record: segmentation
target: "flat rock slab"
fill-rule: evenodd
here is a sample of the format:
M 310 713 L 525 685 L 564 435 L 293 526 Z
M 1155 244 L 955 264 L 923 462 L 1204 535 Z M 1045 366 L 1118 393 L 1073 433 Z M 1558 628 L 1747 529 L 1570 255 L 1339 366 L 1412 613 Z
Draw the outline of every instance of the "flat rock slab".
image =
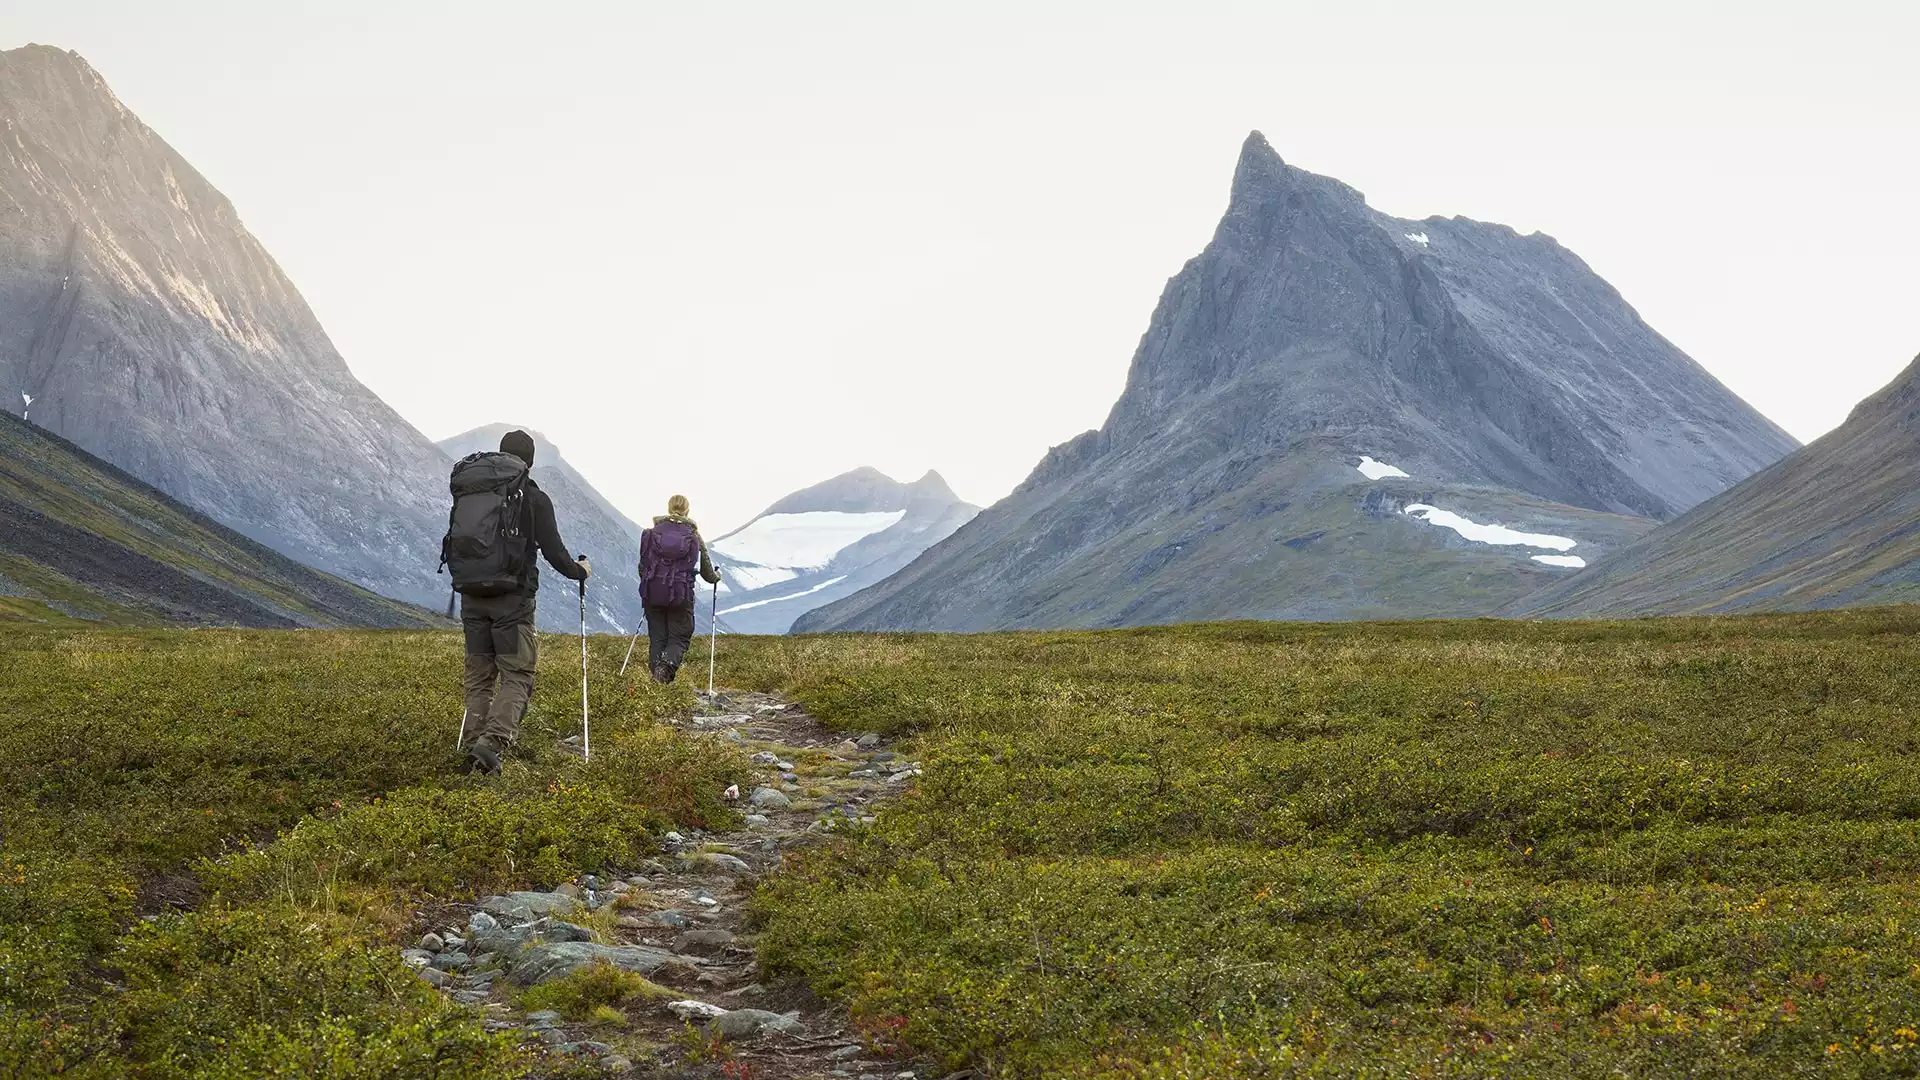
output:
M 802 1034 L 804 1029 L 796 1013 L 782 1014 L 751 1008 L 728 1011 L 712 1019 L 707 1026 L 710 1033 L 731 1039 L 756 1038 L 770 1030 L 790 1034 Z
M 543 917 L 572 915 L 580 904 L 575 897 L 559 892 L 533 892 L 519 891 L 484 899 L 477 905 L 480 909 L 500 917 L 521 921 L 528 921 Z
M 605 962 L 621 969 L 649 976 L 671 965 L 687 963 L 685 959 L 665 950 L 643 945 L 610 946 L 591 942 L 555 942 L 535 945 L 526 949 L 512 964 L 507 976 L 515 983 L 524 986 L 538 985 L 560 978 L 598 962 Z

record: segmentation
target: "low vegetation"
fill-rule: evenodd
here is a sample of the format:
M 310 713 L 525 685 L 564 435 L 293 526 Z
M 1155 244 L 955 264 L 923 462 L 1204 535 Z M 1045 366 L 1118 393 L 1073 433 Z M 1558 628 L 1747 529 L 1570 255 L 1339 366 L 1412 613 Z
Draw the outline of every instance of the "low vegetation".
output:
M 722 643 L 723 682 L 789 694 L 844 731 L 899 734 L 926 772 L 872 824 L 817 850 L 764 888 L 756 905 L 762 959 L 846 1002 L 871 1042 L 1008 1077 L 1156 1078 L 1339 1076 L 1899 1076 L 1920 1073 L 1920 643 L 1920 610 L 1888 609 L 1822 615 L 1590 624 L 1446 623 L 1197 626 L 1091 633 L 731 639 Z M 690 691 L 612 675 L 625 641 L 594 641 L 595 762 L 585 766 L 561 746 L 579 723 L 570 644 L 556 638 L 526 731 L 528 756 L 485 783 L 452 772 L 459 641 L 446 633 L 94 632 L 44 629 L 0 635 L 0 1058 L 28 1076 L 526 1076 L 530 1062 L 409 974 L 395 954 L 420 903 L 554 881 L 638 858 L 669 823 L 720 822 L 719 791 L 748 775 L 733 752 L 652 723 L 691 704 Z M 610 1024 L 658 992 L 616 973 L 592 970 L 535 993 L 534 1003 Z
M 691 706 L 691 692 L 615 678 L 616 642 L 597 642 L 592 765 L 565 752 L 560 740 L 579 731 L 577 651 L 558 638 L 546 649 L 541 688 L 523 727 L 523 756 L 492 781 L 458 776 L 453 743 L 459 721 L 459 642 L 456 634 L 203 631 L 65 632 L 8 627 L 0 639 L 0 1076 L 171 1077 L 510 1077 L 528 1072 L 523 1055 L 410 973 L 397 956 L 420 904 L 514 887 L 546 887 L 579 873 L 635 864 L 670 823 L 709 824 L 730 814 L 719 793 L 746 773 L 735 751 L 677 735 L 653 719 Z
M 876 1038 L 1016 1077 L 1910 1075 L 1920 1070 L 1920 729 L 1920 611 L 1887 609 L 1833 615 L 1599 624 L 1462 623 L 1199 626 L 1103 633 L 790 639 L 731 643 L 731 679 L 787 692 L 844 729 L 912 732 L 927 775 L 855 842 L 819 855 L 762 894 L 762 957 L 843 998 Z

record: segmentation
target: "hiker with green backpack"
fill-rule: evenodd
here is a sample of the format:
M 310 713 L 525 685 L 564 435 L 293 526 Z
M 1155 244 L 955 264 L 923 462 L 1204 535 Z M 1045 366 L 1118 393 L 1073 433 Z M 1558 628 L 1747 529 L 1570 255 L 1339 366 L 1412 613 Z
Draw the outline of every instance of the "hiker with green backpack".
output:
M 691 642 L 695 626 L 695 594 L 693 579 L 696 570 L 708 584 L 718 584 L 720 576 L 713 566 L 706 546 L 689 514 L 690 504 L 686 496 L 677 494 L 668 499 L 668 514 L 654 518 L 652 527 L 642 532 L 638 566 L 642 602 L 648 630 L 650 675 L 657 681 L 671 684 Z
M 451 574 L 453 587 L 458 594 L 465 641 L 465 709 L 460 736 L 466 750 L 463 771 L 499 772 L 501 754 L 513 744 L 534 687 L 536 659 L 535 613 L 539 576 L 535 548 L 560 575 L 583 584 L 592 572 L 585 555 L 572 559 L 558 531 L 552 501 L 528 475 L 535 457 L 535 443 L 525 431 L 514 430 L 502 436 L 499 452 L 471 454 L 455 465 L 449 482 L 454 501 L 442 547 L 441 566 Z

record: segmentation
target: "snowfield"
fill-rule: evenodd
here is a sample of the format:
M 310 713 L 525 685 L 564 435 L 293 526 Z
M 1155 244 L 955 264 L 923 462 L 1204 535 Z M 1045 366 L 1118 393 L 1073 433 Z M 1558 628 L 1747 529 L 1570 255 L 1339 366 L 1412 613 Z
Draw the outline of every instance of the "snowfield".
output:
M 791 594 L 754 601 L 718 610 L 718 616 L 724 616 L 732 613 L 803 597 L 831 587 L 847 579 L 844 575 L 820 583 L 806 589 Z
M 791 571 L 817 569 L 826 566 L 840 551 L 863 538 L 891 527 L 905 517 L 906 510 L 869 512 L 813 511 L 762 516 L 733 534 L 713 542 L 712 547 L 735 561 Z M 769 585 L 783 578 L 768 580 Z
M 769 567 L 752 564 L 737 563 L 727 567 L 723 572 L 724 577 L 743 591 L 752 591 L 790 580 L 798 575 L 796 570 L 784 567 Z
M 1563 552 L 1577 546 L 1577 540 L 1548 534 L 1536 534 L 1520 532 L 1500 525 L 1476 523 L 1460 515 L 1425 504 L 1407 505 L 1403 513 L 1431 524 L 1451 529 L 1468 540 L 1497 545 L 1511 545 L 1536 547 Z

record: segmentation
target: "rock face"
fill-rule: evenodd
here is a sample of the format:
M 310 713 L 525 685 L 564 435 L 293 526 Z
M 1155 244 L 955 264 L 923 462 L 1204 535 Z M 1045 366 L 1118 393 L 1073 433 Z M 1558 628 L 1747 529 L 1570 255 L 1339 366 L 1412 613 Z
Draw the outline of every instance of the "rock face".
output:
M 1207 248 L 1168 283 L 1106 424 L 1053 449 L 1018 490 L 886 582 L 806 616 L 795 629 L 940 629 L 1125 625 L 1199 618 L 1342 618 L 1483 614 L 1568 570 L 1532 556 L 1590 559 L 1788 454 L 1796 444 L 1645 324 L 1615 290 L 1551 238 L 1460 218 L 1397 219 L 1374 211 L 1346 184 L 1287 166 L 1256 131 L 1243 146 L 1227 211 Z M 1479 543 L 1403 511 L 1421 505 L 1526 532 L 1563 533 L 1579 550 Z
M 1920 357 L 1890 384 L 1858 405 L 1843 425 L 1806 447 L 1571 578 L 1522 599 L 1509 613 L 1532 616 L 1626 617 L 1646 615 L 1818 609 L 1871 604 L 1920 602 Z
M 637 558 L 640 527 L 619 511 L 564 459 L 558 448 L 540 433 L 527 429 L 535 442 L 535 462 L 531 477 L 553 501 L 560 532 L 575 554 L 588 554 L 594 570 L 588 586 L 588 625 L 590 632 L 632 633 L 644 618 L 638 594 Z M 548 570 L 542 560 L 542 597 L 548 599 L 537 609 L 541 628 L 564 631 L 578 628 L 578 609 L 573 599 L 561 595 L 573 588 Z M 484 426 L 440 441 L 437 446 L 454 461 L 474 452 L 498 450 L 501 435 L 522 426 L 501 423 Z
M 134 625 L 211 625 L 273 628 L 418 627 L 442 625 L 431 611 L 373 593 L 299 563 L 227 527 L 63 439 L 7 413 L 0 413 L 0 612 L 32 620 L 59 621 L 70 619 Z
M 930 472 L 911 484 L 898 482 L 874 469 L 863 467 L 786 496 L 740 529 L 712 541 L 710 546 L 724 578 L 718 605 L 723 630 L 742 633 L 783 633 L 804 613 L 885 579 L 970 520 L 979 509 L 960 500 L 937 472 Z
M 39 45 L 0 54 L 0 404 L 281 553 L 392 596 L 432 604 L 446 601 L 434 574 L 447 503 L 445 458 L 434 446 L 353 377 L 304 301 L 219 192 L 116 99 L 100 76 L 77 55 Z

